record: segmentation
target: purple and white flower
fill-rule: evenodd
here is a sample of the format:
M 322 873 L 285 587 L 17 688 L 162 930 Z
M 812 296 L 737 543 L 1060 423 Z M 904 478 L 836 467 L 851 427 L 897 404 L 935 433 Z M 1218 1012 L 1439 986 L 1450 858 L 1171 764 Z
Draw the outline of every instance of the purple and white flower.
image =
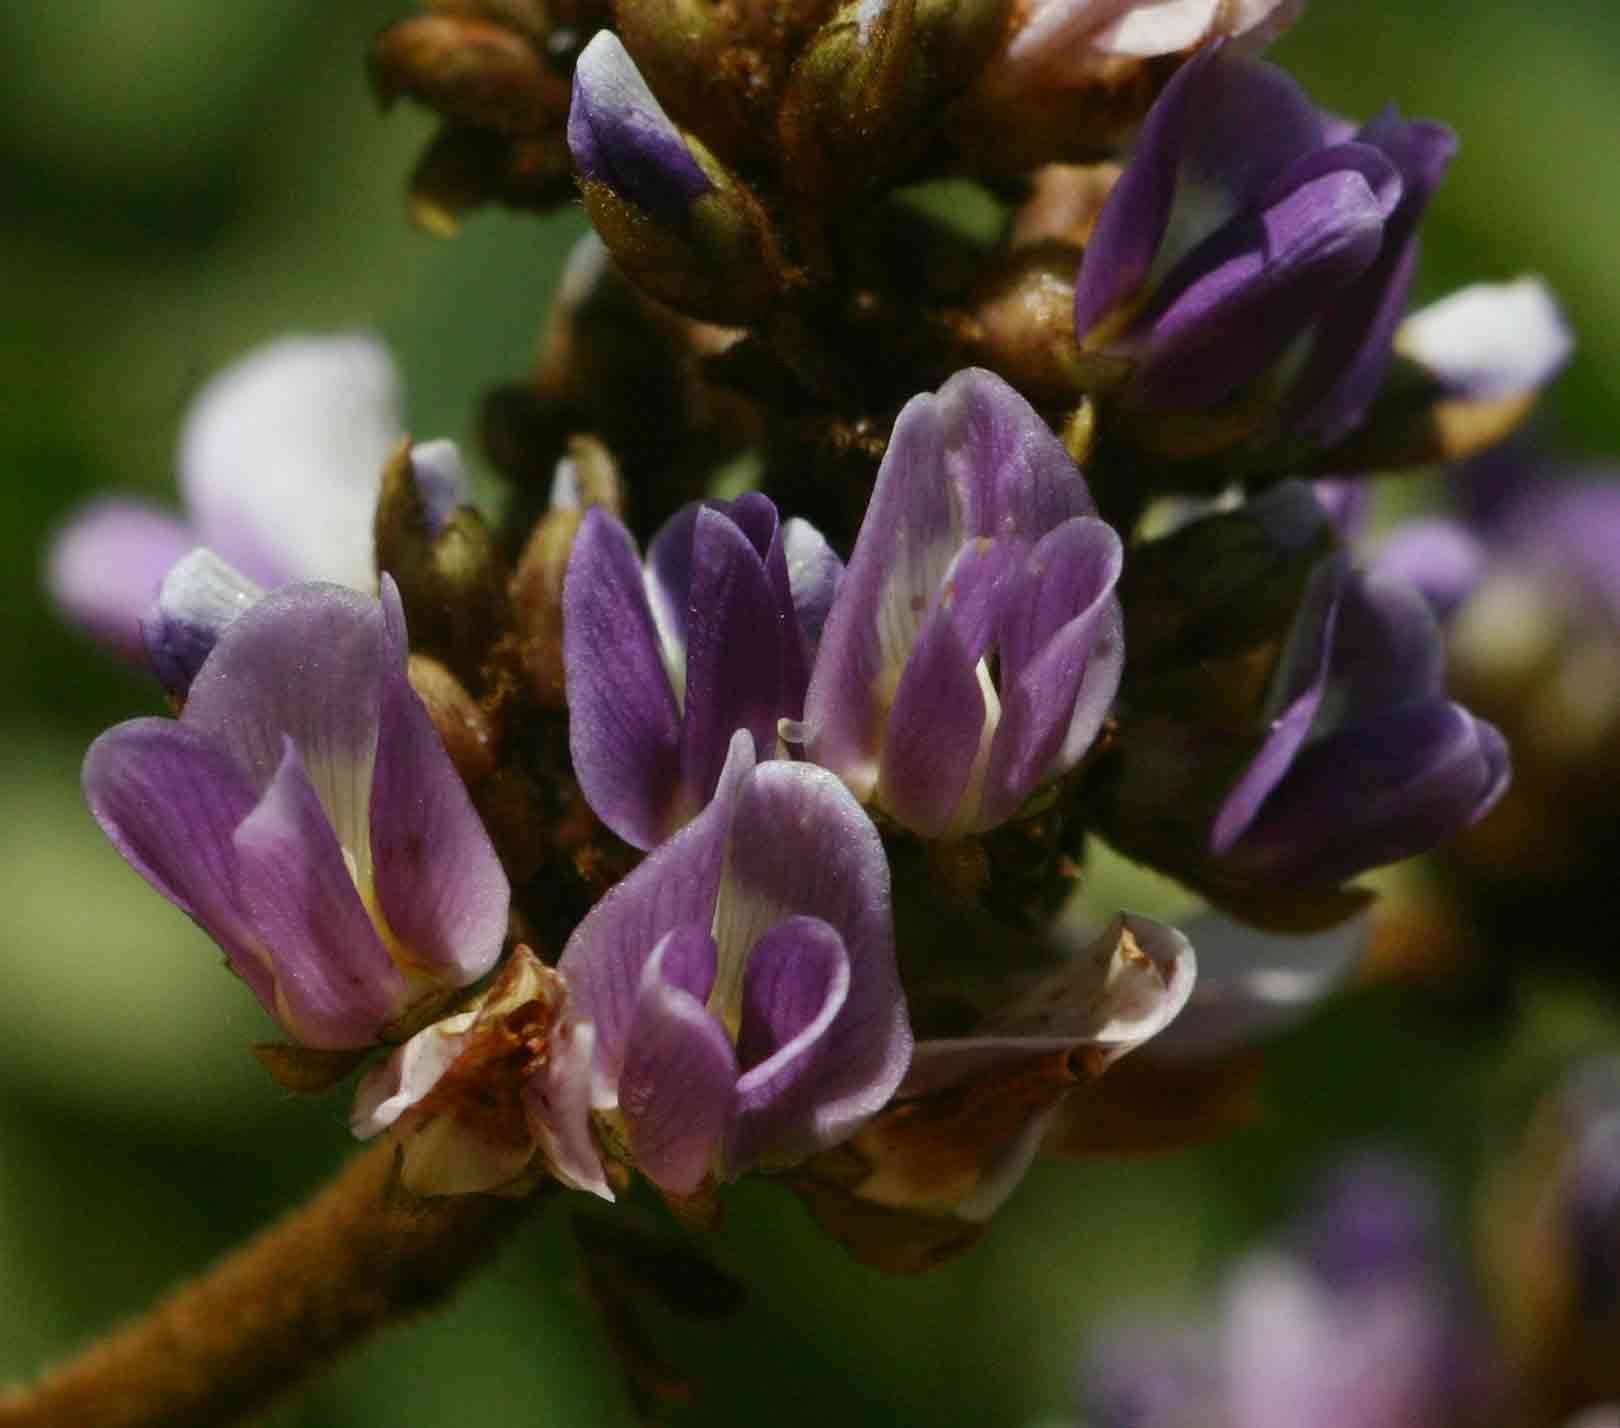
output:
M 1444 650 L 1434 617 L 1417 589 L 1384 576 L 1348 571 L 1340 557 L 1318 566 L 1273 681 L 1268 732 L 1259 751 L 1224 800 L 1213 825 L 1210 847 L 1221 868 L 1247 879 L 1280 879 L 1311 885 L 1333 885 L 1375 866 L 1415 856 L 1485 815 L 1508 786 L 1508 747 L 1495 728 L 1445 697 Z
M 188 551 L 205 546 L 255 586 L 269 588 L 300 580 L 327 580 L 361 589 L 375 589 L 371 533 L 381 469 L 402 434 L 398 377 L 386 350 L 372 338 L 353 335 L 321 338 L 288 337 L 260 347 L 217 374 L 200 392 L 187 414 L 179 443 L 178 472 L 185 519 L 133 502 L 104 500 L 91 505 L 58 535 L 49 556 L 48 584 L 59 607 L 103 645 L 139 663 L 148 651 L 141 625 L 167 574 Z
M 908 403 L 897 419 L 845 577 L 830 611 L 805 700 L 804 743 L 809 758 L 836 772 L 859 798 L 924 837 L 990 829 L 1012 817 L 1034 792 L 1073 768 L 1093 744 L 1118 687 L 1124 656 L 1120 609 L 1114 593 L 1124 556 L 1118 535 L 1096 515 L 1084 478 L 1042 419 L 1015 390 L 990 372 L 970 368 Z
M 1197 55 L 1177 73 L 1150 111 L 1132 158 L 1103 208 L 1080 268 L 1075 291 L 1074 330 L 1084 346 L 1128 363 L 1130 398 L 1149 407 L 1206 407 L 1220 402 L 1297 350 L 1298 368 L 1290 378 L 1284 406 L 1291 426 L 1330 444 L 1355 426 L 1379 389 L 1416 266 L 1418 222 L 1455 149 L 1454 136 L 1442 126 L 1386 112 L 1355 131 L 1319 112 L 1293 80 L 1271 66 L 1239 59 L 1216 46 Z
M 126 861 L 220 944 L 231 966 L 296 1043 L 328 1049 L 365 1047 L 427 995 L 469 984 L 491 970 L 506 934 L 509 889 L 496 853 L 406 673 L 407 640 L 397 590 L 385 577 L 381 599 L 327 584 L 297 584 L 269 594 L 229 625 L 195 678 L 181 719 L 134 719 L 102 735 L 84 761 L 84 786 L 91 811 Z
M 617 1116 L 635 1164 L 664 1191 L 691 1194 L 712 1174 L 727 1179 L 753 1166 L 790 1163 L 844 1139 L 887 1102 L 906 1071 L 913 1043 L 896 967 L 886 858 L 876 830 L 838 779 L 812 765 L 781 760 L 756 764 L 752 738 L 738 730 L 712 802 L 597 903 L 569 940 L 558 967 L 570 990 L 576 1018 L 593 1026 L 592 1103 L 598 1112 Z
M 587 512 L 575 539 L 563 588 L 564 656 L 573 762 L 585 797 L 606 825 L 636 847 L 651 848 L 703 809 L 714 793 L 734 732 L 746 729 L 760 761 L 778 755 L 780 722 L 800 719 L 813 650 L 843 567 L 818 533 L 802 519 L 782 523 L 768 498 L 752 493 L 730 502 L 693 503 L 671 517 L 652 540 L 644 570 L 629 532 L 615 516 L 600 508 Z
M 1120 1321 L 1091 1351 L 1077 1383 L 1086 1422 L 1100 1428 L 1176 1428 L 1192 1422 L 1215 1428 L 1418 1428 L 1458 1428 L 1490 1420 L 1504 1405 L 1503 1380 L 1492 1361 L 1491 1345 L 1441 1248 L 1433 1193 L 1410 1170 L 1396 1162 L 1366 1157 L 1342 1169 L 1289 1241 L 1250 1252 L 1227 1273 L 1217 1302 L 1196 1320 L 1166 1316 Z

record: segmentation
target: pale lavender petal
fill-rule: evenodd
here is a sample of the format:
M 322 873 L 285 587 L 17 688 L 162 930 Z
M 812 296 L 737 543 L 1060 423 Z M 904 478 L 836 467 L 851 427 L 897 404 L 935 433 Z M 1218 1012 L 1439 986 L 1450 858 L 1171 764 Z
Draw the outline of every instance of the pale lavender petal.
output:
M 378 903 L 389 928 L 402 943 L 410 961 L 458 987 L 483 977 L 499 957 L 507 927 L 509 885 L 492 842 L 422 703 L 406 678 L 407 640 L 398 592 L 391 577 L 384 575 L 382 599 L 388 650 L 370 806 L 372 872 Z
M 1487 812 L 1508 785 L 1509 769 L 1506 745 L 1497 730 L 1458 705 L 1432 700 L 1403 705 L 1374 720 L 1317 740 L 1301 754 L 1229 855 L 1234 866 L 1249 876 L 1294 880 L 1309 885 L 1334 885 L 1371 868 L 1426 852 Z
M 1040 537 L 1009 583 L 997 617 L 996 639 L 1002 688 L 1016 684 L 1023 672 L 1069 622 L 1102 604 L 1116 587 L 1123 565 L 1123 546 L 1116 532 L 1104 522 L 1088 516 L 1069 520 Z
M 689 502 L 663 524 L 648 547 L 645 575 L 646 592 L 667 670 L 679 697 L 684 699 L 686 655 L 693 572 L 693 539 L 702 502 Z
M 752 739 L 740 730 L 732 742 L 727 766 L 711 803 L 601 898 L 571 935 L 557 966 L 568 980 L 579 1020 L 590 1020 L 596 1028 L 595 1070 L 598 1104 L 610 1104 L 624 1059 L 627 1036 L 644 965 L 662 938 L 677 927 L 709 927 L 714 918 L 727 837 L 739 783 L 754 766 Z
M 587 512 L 574 541 L 563 589 L 565 681 L 570 714 L 570 749 L 575 770 L 589 804 L 606 825 L 635 847 L 652 848 L 667 831 L 679 780 L 680 722 L 675 698 L 660 652 L 660 643 L 644 590 L 642 572 L 629 533 L 613 515 L 598 508 Z
M 974 660 L 960 638 L 948 611 L 940 607 L 929 617 L 903 671 L 887 721 L 877 795 L 886 813 L 922 836 L 940 836 L 952 827 L 975 765 L 988 711 Z
M 823 1089 L 830 1075 L 824 1056 L 827 1033 L 847 1000 L 851 980 L 848 954 L 837 931 L 818 917 L 798 915 L 776 924 L 752 949 L 745 975 L 737 1057 L 744 1073 L 738 1079 L 726 1149 L 727 1168 L 734 1174 L 762 1159 L 800 1159 L 824 1147 L 818 1122 Z
M 742 1013 L 746 957 L 775 925 L 798 914 L 821 919 L 837 932 L 849 957 L 849 990 L 842 1006 L 821 1038 L 814 1081 L 814 1106 L 801 1128 L 818 1145 L 836 1144 L 887 1102 L 904 1073 L 911 1053 L 911 1034 L 895 960 L 887 860 L 877 830 L 844 785 L 825 770 L 806 764 L 775 761 L 758 766 L 741 790 L 714 917 L 721 967 L 711 1002 L 721 1015 Z
M 743 728 L 753 736 L 758 759 L 775 755 L 777 721 L 781 713 L 781 616 L 761 556 L 741 527 L 726 514 L 707 508 L 699 510 L 693 536 L 693 565 L 686 664 L 686 689 L 681 731 L 681 776 L 688 796 L 700 804 L 707 801 L 719 777 L 733 732 Z
M 1273 1035 L 1303 1018 L 1351 974 L 1365 950 L 1369 933 L 1368 919 L 1357 917 L 1327 931 L 1305 936 L 1278 935 L 1259 931 L 1208 911 L 1185 925 L 1184 931 L 1198 952 L 1198 979 L 1184 1011 L 1153 1044 L 1152 1056 L 1181 1057 L 1220 1056 Z
M 1397 581 L 1419 590 L 1439 620 L 1446 621 L 1462 605 L 1484 577 L 1490 557 L 1482 541 L 1462 523 L 1441 517 L 1404 522 L 1381 546 L 1370 570 L 1376 578 Z
M 372 529 L 382 470 L 401 434 L 399 382 L 387 350 L 372 337 L 288 337 L 259 347 L 215 376 L 192 403 L 182 434 L 179 455 L 179 482 L 200 541 L 267 588 L 294 580 L 328 580 L 367 590 L 374 582 Z
M 649 956 L 641 975 L 617 1093 L 637 1167 L 664 1190 L 676 1194 L 692 1194 L 716 1164 L 738 1076 L 736 1054 L 722 1026 L 695 996 L 665 979 L 661 971 L 667 939 Z
M 647 85 L 618 37 L 606 29 L 599 30 L 575 62 L 572 100 L 567 123 L 567 142 L 582 178 L 601 183 L 660 223 L 676 227 L 684 222 L 690 205 L 714 187 Z
M 369 877 L 372 776 L 386 663 L 383 609 L 375 598 L 335 585 L 305 584 L 274 591 L 230 624 L 191 687 L 183 722 L 213 738 L 239 762 L 259 790 L 265 789 L 282 765 L 285 740 L 290 736 L 342 846 L 357 862 L 360 877 Z
M 963 495 L 942 476 L 944 432 L 937 397 L 925 393 L 908 401 L 896 421 L 852 556 L 827 620 L 805 701 L 806 748 L 810 758 L 837 773 L 863 799 L 870 797 L 876 785 L 887 695 L 899 679 L 927 609 L 966 535 Z
M 140 621 L 149 662 L 166 690 L 183 697 L 226 628 L 264 595 L 264 590 L 207 549 L 198 548 L 177 562 L 165 577 L 156 600 Z
M 1136 294 L 1146 280 L 1169 226 L 1182 157 L 1208 76 L 1218 57 L 1213 47 L 1196 55 L 1179 69 L 1149 111 L 1129 163 L 1109 195 L 1086 246 L 1076 282 L 1074 301 L 1074 331 L 1081 341 L 1107 313 Z
M 1060 441 L 1026 399 L 1003 379 L 985 369 L 967 368 L 953 375 L 940 389 L 935 401 L 942 428 L 941 466 L 964 502 L 968 534 L 1002 540 L 1013 537 L 1032 542 L 1067 518 L 1097 514 L 1082 476 Z
M 70 619 L 104 647 L 135 662 L 144 664 L 147 651 L 140 623 L 171 567 L 199 543 L 194 531 L 174 517 L 140 505 L 118 501 L 96 501 L 78 512 L 51 540 L 45 581 L 55 605 Z
M 384 1024 L 404 1011 L 408 995 L 404 975 L 392 961 L 364 907 L 340 845 L 292 739 L 285 738 L 283 760 L 258 805 L 234 832 L 241 901 L 258 933 L 271 966 L 277 1019 L 302 1043 L 319 1048 L 361 1047 L 373 1042 Z
M 1524 277 L 1506 284 L 1472 284 L 1408 316 L 1397 332 L 1394 345 L 1401 354 L 1423 367 L 1448 391 L 1471 400 L 1494 401 L 1534 391 L 1551 381 L 1569 361 L 1574 345 L 1572 330 L 1549 288 L 1537 277 Z
M 1002 709 L 986 771 L 980 821 L 986 828 L 1007 820 L 1040 783 L 1073 767 L 1095 740 L 1119 687 L 1124 658 L 1123 620 L 1114 591 L 1122 565 L 1122 547 L 1114 531 L 1100 521 L 1083 517 L 1059 527 L 1040 542 L 1024 567 L 1024 577 L 1003 605 L 1000 643 Z
M 1260 750 L 1222 804 L 1212 828 L 1210 846 L 1215 855 L 1224 855 L 1256 818 L 1262 806 L 1288 772 L 1312 727 L 1325 695 L 1335 643 L 1335 629 L 1347 572 L 1342 557 L 1321 563 L 1312 574 L 1274 680 L 1271 704 L 1276 711 Z
M 1125 13 L 1105 26 L 1089 40 L 1097 50 L 1110 54 L 1146 57 L 1171 54 L 1190 49 L 1209 34 L 1220 7 L 1220 0 L 1139 0 L 1129 6 Z
M 1379 254 L 1387 207 L 1360 167 L 1346 165 L 1304 181 L 1264 211 L 1222 229 L 1163 280 L 1164 304 L 1144 319 L 1141 332 L 1130 339 L 1143 349 L 1133 387 L 1140 400 L 1156 405 L 1205 406 L 1220 401 L 1269 366 Z
M 410 459 L 416 490 L 426 515 L 430 532 L 437 535 L 457 508 L 470 502 L 471 496 L 470 484 L 456 443 L 448 438 L 412 445 Z
M 783 524 L 784 548 L 793 606 L 808 649 L 813 653 L 819 641 L 844 571 L 844 564 L 822 534 L 807 521 L 794 516 Z
M 247 982 L 263 1004 L 274 1013 L 274 997 L 269 971 L 239 892 L 233 834 L 254 808 L 258 793 L 231 757 L 208 737 L 172 720 L 151 718 L 126 722 L 101 735 L 88 750 L 83 769 L 83 786 L 89 809 L 116 849 L 143 878 L 196 922 L 223 948 L 233 970 Z

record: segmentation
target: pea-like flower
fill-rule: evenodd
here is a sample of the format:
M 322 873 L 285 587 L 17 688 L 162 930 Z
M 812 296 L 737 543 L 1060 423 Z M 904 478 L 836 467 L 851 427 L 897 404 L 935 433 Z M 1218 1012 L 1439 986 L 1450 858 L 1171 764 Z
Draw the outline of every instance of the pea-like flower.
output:
M 557 968 L 568 985 L 575 1018 L 594 1027 L 592 1102 L 598 1112 L 618 1115 L 635 1165 L 666 1192 L 690 1194 L 712 1173 L 727 1178 L 756 1165 L 790 1163 L 846 1138 L 888 1101 L 906 1071 L 913 1043 L 895 961 L 887 864 L 877 831 L 837 778 L 812 765 L 778 759 L 756 765 L 751 737 L 738 730 L 713 799 L 700 814 L 653 853 L 594 907 L 570 939 Z
M 372 527 L 382 466 L 402 434 L 398 377 L 387 351 L 371 337 L 285 337 L 254 350 L 217 374 L 196 397 L 185 418 L 176 461 L 185 519 L 130 501 L 99 501 L 82 512 L 58 535 L 49 557 L 49 587 L 58 605 L 101 644 L 140 663 L 149 653 L 142 624 L 167 574 L 189 551 L 206 546 L 253 587 L 271 588 L 299 580 L 329 580 L 361 589 L 373 589 Z
M 564 656 L 572 757 L 585 797 L 607 826 L 638 848 L 651 848 L 700 811 L 713 795 L 735 730 L 747 730 L 760 760 L 777 756 L 779 721 L 800 719 L 812 652 L 842 567 L 821 536 L 803 520 L 780 521 L 772 502 L 751 493 L 733 501 L 688 505 L 663 526 L 650 544 L 645 570 L 624 525 L 600 507 L 587 513 L 575 539 L 563 588 Z
M 1335 884 L 1368 869 L 1426 851 L 1488 812 L 1507 787 L 1510 775 L 1507 745 L 1495 727 L 1444 696 L 1444 650 L 1434 617 L 1417 589 L 1393 578 L 1346 571 L 1338 559 L 1320 567 L 1295 622 L 1290 647 L 1274 681 L 1272 704 L 1276 713 L 1260 749 L 1223 802 L 1214 823 L 1210 847 L 1225 869 L 1248 878 L 1289 879 L 1311 885 Z
M 95 741 L 86 758 L 83 782 L 92 813 L 127 862 L 221 944 L 229 964 L 295 1041 L 316 1048 L 356 1048 L 371 1044 L 424 997 L 478 980 L 495 964 L 506 931 L 509 888 L 493 847 L 406 673 L 407 634 L 397 592 L 385 577 L 381 599 L 326 584 L 299 584 L 271 593 L 228 626 L 197 676 L 180 720 L 138 719 L 114 728 Z
M 1093 1348 L 1078 1380 L 1085 1421 L 1101 1428 L 1169 1428 L 1194 1422 L 1216 1428 L 1273 1428 L 1306 1423 L 1329 1428 L 1454 1428 L 1496 1420 L 1509 1398 L 1499 1356 L 1456 1266 L 1446 1257 L 1434 1192 L 1410 1169 L 1399 1162 L 1366 1156 L 1340 1169 L 1290 1238 L 1249 1252 L 1226 1273 L 1217 1300 L 1195 1317 L 1143 1316 L 1117 1321 Z
M 1436 123 L 1404 121 L 1391 109 L 1354 131 L 1318 111 L 1295 82 L 1271 66 L 1236 58 L 1213 46 L 1183 66 L 1150 111 L 1135 152 L 1098 218 L 1076 279 L 1074 331 L 1086 347 L 1128 363 L 1131 400 L 1150 407 L 1209 407 L 1299 352 L 1283 403 L 1292 427 L 1330 443 L 1357 425 L 1382 381 L 1416 264 L 1418 222 L 1456 147 L 1452 133 Z
M 805 700 L 804 742 L 809 757 L 838 774 L 858 797 L 924 837 L 990 829 L 1011 818 L 1036 789 L 1073 768 L 1095 740 L 1119 683 L 1124 654 L 1120 612 L 1114 591 L 1122 565 L 1122 542 L 1097 515 L 1084 479 L 1055 436 L 1018 392 L 989 372 L 972 369 L 955 374 L 937 393 L 917 396 L 900 412 L 845 576 L 830 611 Z

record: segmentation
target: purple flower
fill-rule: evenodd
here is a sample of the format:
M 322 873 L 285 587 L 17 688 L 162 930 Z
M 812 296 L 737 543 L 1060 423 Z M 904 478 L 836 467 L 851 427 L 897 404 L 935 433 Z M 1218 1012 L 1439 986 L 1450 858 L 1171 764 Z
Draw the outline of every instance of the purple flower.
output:
M 588 511 L 575 538 L 563 589 L 564 653 L 572 759 L 585 796 L 603 822 L 637 848 L 651 848 L 697 813 L 714 793 L 734 731 L 748 731 L 758 760 L 776 757 L 779 721 L 801 716 L 811 654 L 842 566 L 816 531 L 803 521 L 780 522 L 774 505 L 762 495 L 748 494 L 734 501 L 688 505 L 663 526 L 651 542 L 645 571 L 624 525 L 602 508 Z
M 186 520 L 130 502 L 100 500 L 58 534 L 49 556 L 48 585 L 57 604 L 101 644 L 140 663 L 148 650 L 141 623 L 168 572 L 187 551 L 205 545 L 249 581 L 267 589 L 298 580 L 330 580 L 357 588 L 373 588 L 372 524 L 382 466 L 402 434 L 397 375 L 385 349 L 369 337 L 283 338 L 253 351 L 215 376 L 192 403 L 181 436 L 177 466 Z
M 1376 866 L 1419 854 L 1484 815 L 1504 792 L 1509 778 L 1508 751 L 1499 731 L 1443 695 L 1443 648 L 1434 618 L 1418 591 L 1396 580 L 1347 570 L 1341 557 L 1317 567 L 1270 692 L 1270 728 L 1258 753 L 1225 799 L 1212 826 L 1211 849 L 1225 869 L 1246 879 L 1289 880 L 1310 885 L 1332 885 Z
M 1612 1058 L 1589 1060 L 1570 1077 L 1562 1093 L 1563 1122 L 1567 1143 L 1559 1189 L 1581 1317 L 1593 1325 L 1613 1322 L 1620 1313 L 1620 1059 Z
M 715 187 L 642 77 L 618 36 L 604 28 L 585 46 L 576 63 L 567 128 L 568 145 L 583 181 L 601 184 L 663 225 L 677 227 L 683 225 L 690 205 Z
M 126 861 L 222 945 L 230 965 L 295 1041 L 317 1048 L 359 1048 L 376 1040 L 425 994 L 483 977 L 499 956 L 507 921 L 508 883 L 472 804 L 405 673 L 407 642 L 397 591 L 386 577 L 381 600 L 329 584 L 299 584 L 270 594 L 230 625 L 197 675 L 180 721 L 139 718 L 100 736 L 85 758 L 84 785 L 91 811 Z
M 1118 687 L 1124 655 L 1120 611 L 1114 592 L 1123 560 L 1120 540 L 1096 514 L 1083 478 L 1050 430 L 1019 393 L 991 373 L 971 368 L 905 405 L 896 422 L 847 572 L 829 614 L 804 705 L 807 756 L 838 774 L 863 803 L 874 803 L 896 821 L 928 837 L 987 829 L 1008 820 L 1041 785 L 1070 771 L 1093 743 Z
M 1439 1248 L 1432 1193 L 1403 1166 L 1367 1157 L 1342 1172 L 1289 1244 L 1253 1251 L 1228 1272 L 1213 1311 L 1194 1320 L 1137 1318 L 1121 1322 L 1091 1351 L 1078 1383 L 1086 1420 L 1100 1428 L 1177 1428 L 1193 1422 L 1213 1428 L 1459 1428 L 1488 1420 L 1504 1404 L 1476 1316 Z
M 617 1117 L 636 1166 L 670 1194 L 690 1194 L 711 1174 L 732 1177 L 754 1165 L 792 1162 L 844 1139 L 886 1103 L 904 1075 L 911 1053 L 911 1036 L 895 963 L 887 863 L 876 830 L 838 780 L 812 765 L 779 760 L 756 765 L 752 739 L 739 729 L 712 802 L 597 903 L 569 940 L 558 969 L 569 985 L 577 1020 L 593 1024 L 593 1105 Z
M 1403 121 L 1391 110 L 1352 133 L 1320 113 L 1291 79 L 1270 66 L 1235 58 L 1212 46 L 1190 60 L 1167 86 L 1146 119 L 1136 151 L 1104 207 L 1080 267 L 1075 296 L 1075 332 L 1084 345 L 1130 361 L 1132 399 L 1151 407 L 1204 407 L 1220 402 L 1305 344 L 1286 402 L 1292 425 L 1330 444 L 1355 426 L 1379 388 L 1415 266 L 1417 223 L 1455 148 L 1452 133 L 1438 125 Z M 1215 211 L 1187 248 L 1171 254 L 1166 241 L 1193 222 L 1197 188 Z

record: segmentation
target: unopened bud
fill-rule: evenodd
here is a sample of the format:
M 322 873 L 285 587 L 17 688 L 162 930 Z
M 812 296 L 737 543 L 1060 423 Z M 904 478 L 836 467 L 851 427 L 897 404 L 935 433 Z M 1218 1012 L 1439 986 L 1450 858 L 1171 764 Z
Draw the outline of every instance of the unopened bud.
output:
M 617 514 L 621 508 L 621 495 L 616 467 L 605 447 L 591 437 L 574 437 L 569 444 L 569 455 L 559 462 L 554 480 L 552 508 L 537 522 L 519 561 L 511 583 L 511 601 L 523 642 L 523 657 L 535 696 L 543 706 L 561 709 L 566 704 L 564 683 L 562 594 L 563 582 L 576 533 L 587 509 L 598 504 Z
M 476 511 L 447 497 L 447 462 L 454 459 L 459 475 L 459 459 L 439 445 L 414 450 L 403 441 L 384 470 L 375 525 L 378 569 L 394 575 L 417 647 L 442 659 L 461 679 L 477 684 L 485 655 L 507 618 L 504 565 L 491 532 Z
M 409 656 L 407 671 L 411 686 L 423 703 L 438 734 L 464 782 L 471 786 L 480 782 L 494 770 L 498 754 L 498 733 L 488 713 L 442 663 L 426 655 L 414 654 Z
M 979 292 L 973 309 L 976 322 L 973 361 L 1000 373 L 1038 403 L 1072 401 L 1079 390 L 1101 386 L 1091 369 L 1097 362 L 1080 351 L 1074 340 L 1073 311 L 1074 277 L 1078 267 L 1078 249 L 1056 240 L 1014 250 L 1000 271 L 990 276 Z
M 604 30 L 586 47 L 576 66 L 567 137 L 578 169 L 586 210 L 605 245 L 627 272 L 654 296 L 691 315 L 714 321 L 747 323 L 763 314 L 784 285 L 783 265 L 767 214 L 755 196 L 698 141 L 677 129 L 645 83 L 617 36 Z

